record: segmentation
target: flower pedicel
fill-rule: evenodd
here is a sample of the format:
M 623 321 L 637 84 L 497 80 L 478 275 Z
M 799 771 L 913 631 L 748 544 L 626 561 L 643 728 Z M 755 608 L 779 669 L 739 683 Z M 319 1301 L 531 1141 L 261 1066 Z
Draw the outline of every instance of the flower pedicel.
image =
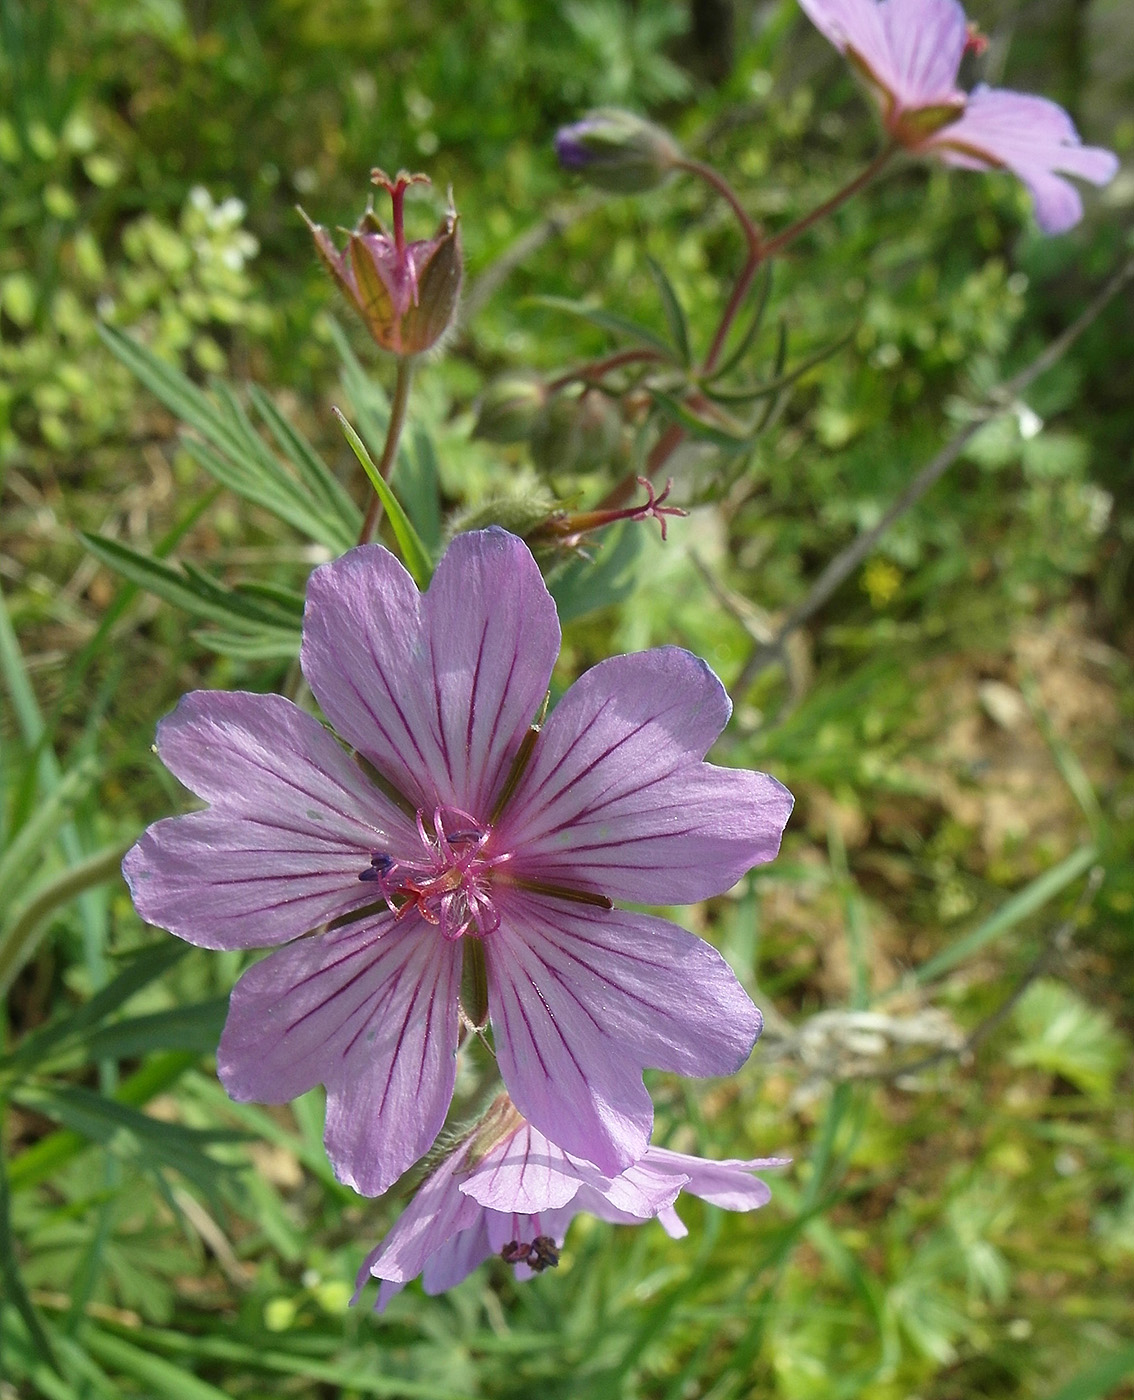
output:
M 615 1176 L 647 1151 L 653 1108 L 640 1076 L 646 1065 L 689 1075 L 729 1075 L 748 1057 L 762 1020 L 724 960 L 709 944 L 663 919 L 615 908 L 613 900 L 661 904 L 694 902 L 725 891 L 752 866 L 774 858 L 792 797 L 773 777 L 702 762 L 731 713 L 723 687 L 704 662 L 675 647 L 610 658 L 589 670 L 564 696 L 535 736 L 561 638 L 554 604 L 526 545 L 497 528 L 456 537 L 424 595 L 385 548 L 365 545 L 316 570 L 309 581 L 301 658 L 305 676 L 326 717 L 362 759 L 358 764 L 318 720 L 278 695 L 195 691 L 158 728 L 158 751 L 164 762 L 209 808 L 155 823 L 128 854 L 123 868 L 140 915 L 199 946 L 228 949 L 278 947 L 236 983 L 218 1053 L 218 1073 L 234 1099 L 284 1103 L 321 1082 L 327 1087 L 326 1148 L 340 1178 L 366 1194 L 379 1194 L 434 1143 L 453 1095 L 463 982 L 487 991 L 464 999 L 466 1022 L 491 1025 L 499 1071 L 518 1111 L 564 1150 Z

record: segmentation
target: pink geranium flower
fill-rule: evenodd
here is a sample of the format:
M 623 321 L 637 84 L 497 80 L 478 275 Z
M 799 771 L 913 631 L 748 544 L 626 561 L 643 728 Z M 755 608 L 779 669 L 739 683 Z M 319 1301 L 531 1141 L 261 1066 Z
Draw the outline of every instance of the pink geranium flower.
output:
M 637 1224 L 655 1216 L 673 1239 L 688 1233 L 673 1205 L 682 1190 L 730 1211 L 751 1211 L 768 1203 L 771 1190 L 752 1172 L 789 1165 L 786 1158 L 709 1160 L 649 1145 L 639 1161 L 615 1176 L 605 1176 L 591 1164 L 567 1154 L 520 1117 L 506 1096 L 501 1096 L 479 1126 L 455 1145 L 427 1179 L 381 1244 L 368 1256 L 357 1276 L 356 1303 L 370 1277 L 382 1280 L 375 1308 L 379 1313 L 408 1282 L 421 1274 L 425 1293 L 436 1294 L 455 1286 L 487 1258 L 498 1254 L 522 1280 L 557 1264 L 567 1230 L 575 1215 L 585 1212 L 612 1223 Z
M 962 57 L 973 38 L 958 0 L 799 0 L 806 14 L 826 37 L 845 54 L 879 102 L 885 127 L 895 140 L 914 153 L 933 153 L 950 165 L 979 170 L 1008 169 L 1030 189 L 1039 225 L 1047 233 L 1064 232 L 1083 217 L 1079 192 L 1063 175 L 1071 175 L 1100 186 L 1110 181 L 1118 169 L 1117 157 L 1105 149 L 1084 146 L 1065 110 L 1044 98 L 979 85 L 968 95 L 956 85 Z
M 668 904 L 700 900 L 728 889 L 750 866 L 774 858 L 792 799 L 774 778 L 702 762 L 731 712 L 723 687 L 704 662 L 674 647 L 604 660 L 570 687 L 534 741 L 530 725 L 542 709 L 561 638 L 554 604 L 527 547 L 496 528 L 456 538 L 424 595 L 386 549 L 365 545 L 314 571 L 308 590 L 301 664 L 325 716 L 361 759 L 358 763 L 314 717 L 277 695 L 195 691 L 158 728 L 160 758 L 209 808 L 154 824 L 127 856 L 123 868 L 141 916 L 200 946 L 229 950 L 286 944 L 240 977 L 218 1051 L 218 1073 L 234 1099 L 282 1103 L 323 1082 L 328 1091 L 326 1149 L 342 1180 L 369 1194 L 381 1192 L 434 1142 L 453 1095 L 462 979 L 487 985 L 487 1005 L 500 1072 L 517 1106 L 541 1132 L 606 1173 L 619 1173 L 646 1150 L 653 1111 L 640 1076 L 645 1065 L 691 1075 L 728 1075 L 745 1060 L 760 1029 L 760 1015 L 714 948 L 668 921 L 613 907 L 613 900 Z M 465 1007 L 466 1019 L 480 1024 L 485 1012 Z

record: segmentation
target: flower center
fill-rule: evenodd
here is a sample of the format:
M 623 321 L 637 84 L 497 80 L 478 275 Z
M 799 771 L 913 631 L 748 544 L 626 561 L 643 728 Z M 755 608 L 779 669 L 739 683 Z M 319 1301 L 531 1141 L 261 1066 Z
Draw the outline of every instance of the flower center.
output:
M 438 927 L 443 937 L 453 941 L 469 933 L 482 937 L 495 931 L 501 923 L 491 893 L 492 869 L 509 859 L 509 855 L 488 856 L 485 852 L 492 830 L 458 808 L 438 806 L 432 814 L 432 833 L 427 827 L 424 811 L 417 811 L 416 824 L 421 846 L 419 854 L 401 861 L 382 851 L 372 852 L 369 867 L 360 873 L 359 880 L 376 883 L 385 901 L 399 919 L 414 910 L 427 922 Z

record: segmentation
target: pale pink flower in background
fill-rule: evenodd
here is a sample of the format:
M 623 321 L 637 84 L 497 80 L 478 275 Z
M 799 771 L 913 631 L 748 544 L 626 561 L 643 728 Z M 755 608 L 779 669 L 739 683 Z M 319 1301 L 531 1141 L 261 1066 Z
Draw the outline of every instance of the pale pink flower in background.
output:
M 1083 217 L 1079 191 L 1063 176 L 1070 175 L 1100 186 L 1109 182 L 1118 170 L 1118 159 L 1106 149 L 1083 146 L 1073 123 L 1063 108 L 1045 98 L 979 85 L 968 95 L 956 85 L 962 58 L 972 40 L 965 14 L 957 0 L 800 0 L 801 7 L 820 31 L 846 56 L 879 103 L 884 125 L 894 140 L 915 154 L 933 153 L 949 165 L 978 170 L 1007 169 L 1023 182 L 1032 195 L 1038 226 L 1047 234 L 1065 232 Z
M 774 858 L 793 799 L 773 777 L 702 762 L 731 713 L 724 688 L 703 660 L 675 647 L 609 658 L 586 672 L 558 702 L 532 745 L 531 723 L 543 709 L 561 638 L 555 607 L 528 547 L 499 528 L 457 536 L 424 595 L 385 548 L 365 545 L 315 570 L 307 587 L 302 668 L 323 713 L 364 762 L 362 767 L 316 718 L 278 695 L 195 691 L 158 728 L 158 754 L 209 808 L 155 823 L 126 857 L 123 868 L 141 916 L 200 946 L 227 950 L 278 946 L 237 981 L 218 1053 L 218 1074 L 234 1099 L 284 1103 L 322 1082 L 327 1088 L 326 1150 L 341 1179 L 366 1194 L 379 1194 L 434 1143 L 453 1096 L 463 973 L 487 987 L 487 1011 L 501 1076 L 519 1110 L 560 1146 L 613 1175 L 643 1155 L 653 1120 L 643 1067 L 699 1076 L 732 1074 L 746 1059 L 761 1028 L 760 1015 L 717 950 L 669 921 L 612 906 L 615 899 L 648 904 L 690 903 L 728 890 L 751 866 Z
M 455 1144 L 427 1179 L 380 1245 L 368 1256 L 359 1273 L 355 1302 L 372 1276 L 382 1281 L 375 1307 L 379 1313 L 408 1282 L 420 1274 L 426 1294 L 437 1294 L 457 1285 L 482 1262 L 495 1254 L 511 1265 L 521 1280 L 557 1264 L 570 1221 L 582 1211 L 612 1223 L 638 1224 L 655 1217 L 673 1239 L 688 1233 L 673 1205 L 682 1190 L 730 1211 L 752 1211 L 771 1199 L 769 1187 L 753 1172 L 789 1165 L 785 1158 L 710 1160 L 649 1145 L 639 1160 L 615 1176 L 606 1176 L 589 1163 L 569 1155 L 526 1122 L 502 1094 L 479 1126 Z

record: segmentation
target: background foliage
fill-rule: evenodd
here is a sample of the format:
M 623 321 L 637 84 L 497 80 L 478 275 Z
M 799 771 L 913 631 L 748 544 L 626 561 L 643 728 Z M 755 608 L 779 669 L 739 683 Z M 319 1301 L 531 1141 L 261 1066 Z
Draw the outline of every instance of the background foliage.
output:
M 0 1397 L 270 1395 L 775 1397 L 1090 1397 L 1134 1393 L 1134 1120 L 1130 1115 L 1134 907 L 1134 691 L 1130 688 L 1134 318 L 1114 306 L 1012 414 L 997 421 L 789 648 L 790 668 L 766 672 L 741 696 L 720 760 L 769 768 L 800 796 L 782 859 L 709 907 L 683 912 L 724 951 L 767 1014 L 769 1031 L 740 1077 L 720 1086 L 654 1079 L 662 1140 L 711 1155 L 793 1155 L 771 1207 L 749 1218 L 688 1204 L 689 1240 L 577 1222 L 560 1270 L 523 1286 L 490 1269 L 438 1300 L 410 1288 L 380 1321 L 348 1304 L 357 1265 L 399 1206 L 356 1199 L 328 1171 L 314 1095 L 281 1112 L 228 1103 L 210 1061 L 239 959 L 189 950 L 141 926 L 115 873 L 123 847 L 185 797 L 147 750 L 155 720 L 193 686 L 279 688 L 288 671 L 305 575 L 357 529 L 359 478 L 329 406 L 346 405 L 374 451 L 381 441 L 386 371 L 340 311 L 292 205 L 331 226 L 357 217 L 370 166 L 423 168 L 457 196 L 469 268 L 466 313 L 449 355 L 420 372 L 396 482 L 427 545 L 440 545 L 444 515 L 535 478 L 526 451 L 471 439 L 475 399 L 489 374 L 520 364 L 553 371 L 610 347 L 607 335 L 533 297 L 582 297 L 665 329 L 646 254 L 663 262 L 703 346 L 742 248 L 724 209 L 687 181 L 640 200 L 595 201 L 555 171 L 548 144 L 555 125 L 602 101 L 648 110 L 731 175 L 754 215 L 774 228 L 823 199 L 875 150 L 871 115 L 838 60 L 789 2 L 737 6 L 733 53 L 697 51 L 688 10 L 670 0 L 481 3 L 277 0 L 216 6 L 172 0 L 0 1 L 0 658 L 4 698 L 0 781 L 0 984 L 9 988 L 0 1067 Z M 757 364 L 770 373 L 782 321 L 793 363 L 845 335 L 846 346 L 802 379 L 716 506 L 674 523 L 665 547 L 643 527 L 602 544 L 594 570 L 626 588 L 597 611 L 587 568 L 572 565 L 556 585 L 568 624 L 563 679 L 610 651 L 680 641 L 734 682 L 753 643 L 855 531 L 868 526 L 987 391 L 1071 320 L 1129 245 L 1131 177 L 1122 174 L 1072 236 L 1041 240 L 1012 181 L 907 166 L 819 228 L 776 268 Z M 991 38 L 989 76 L 1066 102 L 1090 141 L 1134 148 L 1134 52 L 1122 0 L 974 5 Z M 177 377 L 141 382 L 109 349 L 98 323 L 130 333 L 199 387 L 213 374 L 261 389 L 197 396 Z M 333 477 L 274 472 L 262 454 L 307 461 L 285 424 L 310 438 Z M 673 465 L 686 496 L 708 488 L 718 459 L 691 451 Z M 208 579 L 139 572 L 138 557 L 196 561 Z M 410 207 L 424 233 L 438 205 Z

